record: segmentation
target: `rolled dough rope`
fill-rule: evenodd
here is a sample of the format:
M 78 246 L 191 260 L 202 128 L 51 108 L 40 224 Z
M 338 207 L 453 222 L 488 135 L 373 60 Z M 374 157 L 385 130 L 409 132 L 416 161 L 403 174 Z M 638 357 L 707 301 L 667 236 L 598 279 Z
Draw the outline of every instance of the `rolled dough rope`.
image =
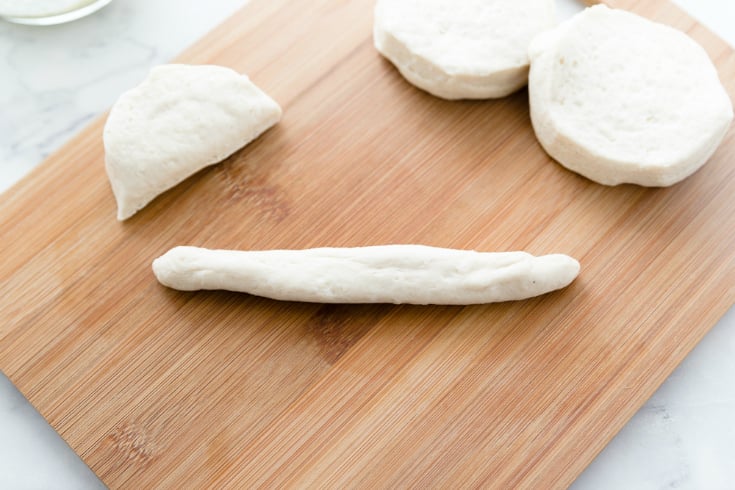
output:
M 462 305 L 525 299 L 565 287 L 578 275 L 580 264 L 569 256 L 558 254 L 536 257 L 524 252 L 487 253 L 416 245 L 386 245 L 369 247 L 258 251 L 212 250 L 188 246 L 177 246 L 152 262 L 153 271 L 161 284 L 179 290 L 221 289 L 242 292 L 279 300 L 331 303 L 392 303 Z

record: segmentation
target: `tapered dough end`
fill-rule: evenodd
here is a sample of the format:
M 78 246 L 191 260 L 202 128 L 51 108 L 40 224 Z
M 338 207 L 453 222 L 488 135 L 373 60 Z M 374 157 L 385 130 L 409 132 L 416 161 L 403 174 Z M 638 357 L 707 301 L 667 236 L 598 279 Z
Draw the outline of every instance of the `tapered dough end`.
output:
M 226 67 L 210 65 L 174 65 L 157 66 L 140 85 L 124 93 L 113 106 L 104 129 L 105 165 L 117 206 L 117 218 L 122 221 L 132 216 L 160 194 L 176 185 L 203 168 L 221 161 L 253 140 L 280 120 L 282 113 L 280 106 L 246 77 Z
M 531 291 L 531 296 L 535 296 L 564 288 L 571 284 L 576 278 L 580 271 L 580 263 L 575 259 L 569 256 L 562 254 L 551 254 L 543 256 L 534 257 L 532 263 L 532 270 L 530 274 L 532 284 L 537 288 Z
M 198 285 L 196 279 L 196 262 L 200 249 L 196 247 L 184 246 L 178 246 L 171 249 L 161 256 L 153 260 L 152 265 L 152 269 L 157 279 L 162 285 L 179 290 L 190 291 L 201 289 L 201 285 Z

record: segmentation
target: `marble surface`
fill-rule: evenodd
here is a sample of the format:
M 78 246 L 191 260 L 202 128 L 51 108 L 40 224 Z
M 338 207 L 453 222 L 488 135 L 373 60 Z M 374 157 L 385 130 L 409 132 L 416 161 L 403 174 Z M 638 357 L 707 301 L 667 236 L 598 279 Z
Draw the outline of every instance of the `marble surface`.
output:
M 102 489 L 106 487 L 64 441 L 54 431 L 5 376 L 0 373 L 0 488 L 17 490 L 32 489 L 54 489 L 63 488 L 84 490 Z
M 107 110 L 121 92 L 139 82 L 151 67 L 169 60 L 241 6 L 247 0 L 114 0 L 111 5 L 90 17 L 70 24 L 39 28 L 12 25 L 0 22 L 0 192 L 8 188 L 97 116 Z M 726 315 L 576 481 L 573 490 L 636 489 L 735 489 L 735 307 Z M 70 489 L 99 488 L 100 484 L 42 419 L 21 397 L 7 380 L 0 376 L 0 488 L 25 489 Z M 731 0 L 675 0 L 687 11 L 735 46 L 735 2 Z M 583 7 L 574 0 L 557 0 L 561 17 L 569 16 Z

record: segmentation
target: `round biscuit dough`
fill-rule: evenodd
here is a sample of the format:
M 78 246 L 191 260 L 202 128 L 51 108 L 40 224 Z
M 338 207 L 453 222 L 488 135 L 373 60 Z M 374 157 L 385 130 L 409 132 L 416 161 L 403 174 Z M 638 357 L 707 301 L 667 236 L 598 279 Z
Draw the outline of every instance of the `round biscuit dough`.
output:
M 732 104 L 719 79 L 715 68 L 703 48 L 682 32 L 627 12 L 600 5 L 587 9 L 555 28 L 540 35 L 532 41 L 529 51 L 531 66 L 529 81 L 529 96 L 533 126 L 540 143 L 549 155 L 567 168 L 601 184 L 612 185 L 631 183 L 646 186 L 667 186 L 683 180 L 702 166 L 712 155 L 722 140 L 733 117 Z
M 503 97 L 516 91 L 528 83 L 528 46 L 533 36 L 555 25 L 555 8 L 553 0 L 378 0 L 375 7 L 374 26 L 374 41 L 376 49 L 396 66 L 402 75 L 414 85 L 436 96 L 447 99 L 479 99 Z

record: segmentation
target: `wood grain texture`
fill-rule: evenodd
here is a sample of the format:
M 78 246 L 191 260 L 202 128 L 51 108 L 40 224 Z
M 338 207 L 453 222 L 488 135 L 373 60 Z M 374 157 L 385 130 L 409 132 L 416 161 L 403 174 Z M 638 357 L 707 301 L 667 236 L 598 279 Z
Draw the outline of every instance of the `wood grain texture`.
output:
M 3 259 L 0 263 L 0 366 L 110 488 L 378 487 L 562 488 L 570 483 L 633 414 L 735 300 L 735 131 L 731 130 L 713 159 L 691 178 L 671 188 L 603 187 L 565 170 L 545 156 L 531 130 L 526 92 L 492 102 L 446 102 L 414 89 L 371 47 L 371 1 L 255 1 L 179 57 L 180 62 L 225 64 L 245 73 L 284 106 L 284 120 L 248 147 L 167 192 L 126 223 L 116 222 L 114 202 L 104 171 L 100 119 L 0 198 Z M 180 293 L 159 286 L 150 269 L 151 260 L 175 245 L 254 249 L 373 245 L 385 243 L 413 243 L 493 251 L 524 249 L 535 254 L 562 252 L 578 258 L 584 267 L 578 280 L 565 290 L 528 301 L 471 307 L 359 306 L 283 303 L 227 292 Z M 616 3 L 685 30 L 706 46 L 731 96 L 735 95 L 735 53 L 665 0 Z

